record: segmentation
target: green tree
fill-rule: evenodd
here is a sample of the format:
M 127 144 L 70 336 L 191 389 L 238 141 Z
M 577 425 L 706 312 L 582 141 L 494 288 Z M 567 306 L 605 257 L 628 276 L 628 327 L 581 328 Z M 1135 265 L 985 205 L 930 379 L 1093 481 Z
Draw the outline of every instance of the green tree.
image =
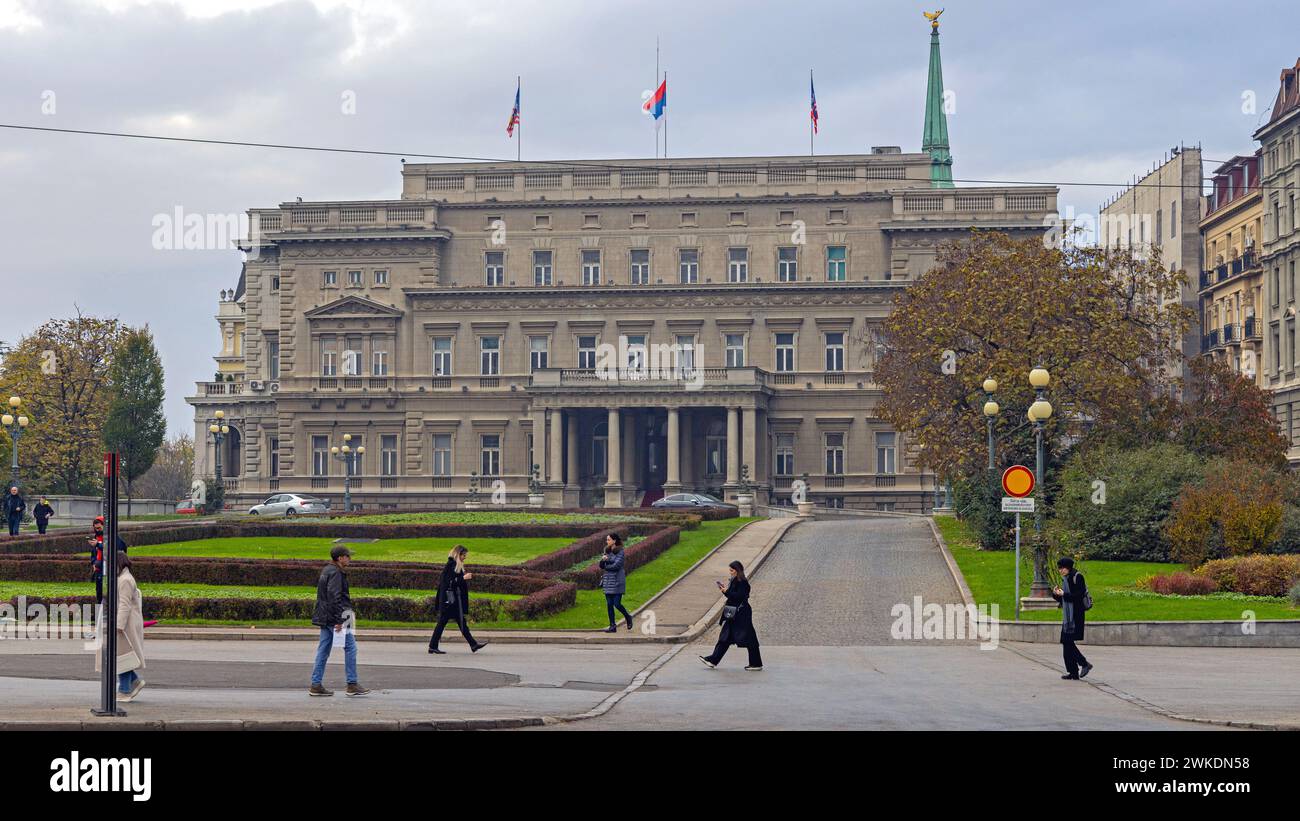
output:
M 109 389 L 112 397 L 103 431 L 104 444 L 108 449 L 119 453 L 121 462 L 120 474 L 127 495 L 127 515 L 130 516 L 135 482 L 152 467 L 164 440 L 167 426 L 162 407 L 165 397 L 162 363 L 147 328 L 127 330 L 119 343 L 109 371 Z
M 189 499 L 194 470 L 194 445 L 192 437 L 181 434 L 164 442 L 152 467 L 137 481 L 135 490 L 140 497 L 172 500 Z

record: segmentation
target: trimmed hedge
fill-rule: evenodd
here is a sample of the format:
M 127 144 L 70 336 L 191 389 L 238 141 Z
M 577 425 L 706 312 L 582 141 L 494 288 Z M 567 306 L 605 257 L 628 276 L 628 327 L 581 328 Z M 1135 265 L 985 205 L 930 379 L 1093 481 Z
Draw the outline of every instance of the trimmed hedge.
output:
M 1290 555 L 1249 555 L 1208 561 L 1194 571 L 1194 575 L 1215 580 L 1221 590 L 1251 595 L 1284 597 L 1288 595 L 1288 591 L 1300 581 L 1300 556 Z
M 564 611 L 576 605 L 577 585 L 567 582 L 556 582 L 522 599 L 506 602 L 504 609 L 512 620 L 529 620 Z M 471 596 L 471 607 L 475 601 Z M 474 581 L 479 580 L 476 575 Z
M 680 537 L 680 529 L 676 527 L 667 527 L 626 548 L 624 552 L 626 572 L 631 572 L 656 558 L 677 543 Z M 578 571 L 566 576 L 584 589 L 593 589 L 599 587 L 603 572 L 596 562 Z
M 1179 571 L 1171 574 L 1152 576 L 1139 581 L 1139 587 L 1161 595 L 1202 595 L 1217 592 L 1219 588 L 1217 581 L 1211 577 L 1194 575 L 1185 571 Z
M 312 599 L 173 598 L 144 596 L 143 601 L 144 619 L 191 621 L 196 619 L 242 621 L 255 621 L 280 619 L 310 621 L 315 605 Z M 367 620 L 401 622 L 429 622 L 437 620 L 434 598 L 416 599 L 389 597 L 354 597 L 353 602 L 359 618 Z M 469 621 L 499 621 L 505 609 L 505 602 L 494 599 L 476 599 L 471 595 Z M 45 598 L 27 596 L 27 604 L 62 605 L 94 605 L 94 596 Z M 10 603 L 17 607 L 17 596 Z
M 604 529 L 578 540 L 563 548 L 528 560 L 520 566 L 532 572 L 561 573 L 581 562 L 595 558 L 603 552 L 607 534 L 616 533 L 625 539 L 632 534 L 627 526 L 622 525 Z

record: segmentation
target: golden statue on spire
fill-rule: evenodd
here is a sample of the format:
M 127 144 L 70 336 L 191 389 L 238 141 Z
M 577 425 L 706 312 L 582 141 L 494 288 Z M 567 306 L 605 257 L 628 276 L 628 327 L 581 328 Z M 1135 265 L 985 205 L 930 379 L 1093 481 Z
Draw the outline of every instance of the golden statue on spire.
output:
M 937 30 L 939 23 L 938 21 L 945 9 L 941 9 L 934 12 L 923 12 L 924 16 L 931 21 L 932 28 Z

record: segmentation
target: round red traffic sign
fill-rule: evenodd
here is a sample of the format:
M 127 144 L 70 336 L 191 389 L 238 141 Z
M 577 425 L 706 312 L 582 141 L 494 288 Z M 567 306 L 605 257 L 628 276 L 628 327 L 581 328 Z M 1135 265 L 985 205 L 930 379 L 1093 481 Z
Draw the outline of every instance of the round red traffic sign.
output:
M 1017 498 L 1027 497 L 1033 491 L 1035 484 L 1035 478 L 1033 472 L 1027 467 L 1020 465 L 1013 465 L 1005 470 L 1002 476 L 1002 487 L 1006 495 Z

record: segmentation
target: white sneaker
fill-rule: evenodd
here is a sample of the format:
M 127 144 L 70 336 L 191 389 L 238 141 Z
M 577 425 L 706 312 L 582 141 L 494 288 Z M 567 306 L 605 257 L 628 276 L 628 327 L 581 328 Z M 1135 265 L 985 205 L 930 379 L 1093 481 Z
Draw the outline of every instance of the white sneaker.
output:
M 760 666 L 746 666 L 744 669 L 747 671 L 762 671 L 764 667 Z
M 705 666 L 711 669 L 715 669 L 716 665 L 703 656 L 698 657 Z

